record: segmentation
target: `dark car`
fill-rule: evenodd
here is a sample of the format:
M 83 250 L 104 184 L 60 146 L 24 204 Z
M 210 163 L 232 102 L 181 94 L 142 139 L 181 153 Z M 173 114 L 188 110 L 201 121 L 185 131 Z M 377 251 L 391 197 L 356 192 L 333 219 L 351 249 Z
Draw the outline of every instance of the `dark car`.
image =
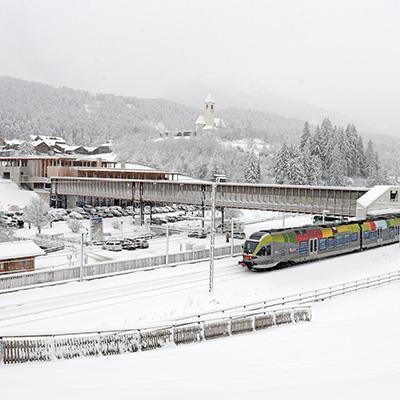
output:
M 135 239 L 134 243 L 137 245 L 137 248 L 142 248 L 142 249 L 150 247 L 149 246 L 149 244 L 147 240 L 143 239 Z
M 138 247 L 136 243 L 132 241 L 128 240 L 124 240 L 122 243 L 122 249 L 125 250 L 136 250 Z
M 197 238 L 205 238 L 207 237 L 207 233 L 206 232 L 202 230 L 203 231 L 193 231 L 188 233 L 188 237 Z

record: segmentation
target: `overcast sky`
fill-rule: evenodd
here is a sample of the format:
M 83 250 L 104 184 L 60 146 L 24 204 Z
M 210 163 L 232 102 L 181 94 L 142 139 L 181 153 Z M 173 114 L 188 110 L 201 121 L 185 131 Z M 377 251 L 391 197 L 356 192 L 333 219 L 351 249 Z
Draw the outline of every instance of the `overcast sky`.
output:
M 222 81 L 236 87 L 252 87 L 260 84 L 272 92 L 289 98 L 301 100 L 368 121 L 392 134 L 400 134 L 400 0 L 261 0 L 257 1 L 213 0 L 141 0 L 0 0 L 0 74 L 92 91 L 147 97 L 161 96 L 169 88 L 198 78 L 204 81 Z

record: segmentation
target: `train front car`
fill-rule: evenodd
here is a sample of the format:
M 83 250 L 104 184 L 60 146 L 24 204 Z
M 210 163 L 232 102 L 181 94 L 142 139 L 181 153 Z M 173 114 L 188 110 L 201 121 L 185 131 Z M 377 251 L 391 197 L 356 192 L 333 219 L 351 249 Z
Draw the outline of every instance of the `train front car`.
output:
M 239 262 L 242 266 L 246 267 L 250 270 L 263 270 L 271 268 L 278 264 L 277 260 L 273 256 L 273 238 L 268 231 L 260 231 L 252 234 L 249 239 L 245 241 L 243 248 L 243 259 Z

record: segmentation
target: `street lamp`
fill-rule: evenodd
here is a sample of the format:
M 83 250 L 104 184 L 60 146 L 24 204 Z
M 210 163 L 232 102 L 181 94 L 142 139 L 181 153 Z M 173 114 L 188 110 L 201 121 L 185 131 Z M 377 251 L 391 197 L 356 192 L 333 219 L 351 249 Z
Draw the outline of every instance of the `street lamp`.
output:
M 214 284 L 214 260 L 215 238 L 215 220 L 216 200 L 216 196 L 217 186 L 220 181 L 221 177 L 216 175 L 216 182 L 212 182 L 211 201 L 211 212 L 210 247 L 210 256 L 209 279 L 209 290 L 210 294 L 213 290 Z

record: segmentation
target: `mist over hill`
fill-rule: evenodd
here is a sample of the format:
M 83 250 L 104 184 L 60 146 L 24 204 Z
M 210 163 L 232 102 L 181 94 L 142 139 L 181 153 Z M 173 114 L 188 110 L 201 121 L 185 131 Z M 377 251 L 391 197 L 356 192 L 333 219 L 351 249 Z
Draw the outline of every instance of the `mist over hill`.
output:
M 62 87 L 56 88 L 49 85 L 6 77 L 0 77 L 0 136 L 12 138 L 23 138 L 30 134 L 56 135 L 62 136 L 69 142 L 76 144 L 97 145 L 107 140 L 143 136 L 157 136 L 167 130 L 189 130 L 194 128 L 194 123 L 202 107 L 202 103 L 198 103 L 198 109 L 163 99 L 147 99 L 106 94 L 92 94 L 88 92 Z M 303 121 L 282 117 L 271 113 L 232 109 L 216 111 L 228 121 L 228 131 L 238 131 L 252 135 L 257 133 L 269 136 L 273 141 L 285 136 L 295 136 L 301 132 Z
M 203 105 L 203 100 L 199 100 L 198 108 L 164 99 L 148 99 L 107 94 L 94 94 L 84 91 L 16 79 L 8 77 L 0 77 L 0 137 L 9 138 L 24 138 L 31 134 L 55 135 L 64 137 L 68 143 L 79 145 L 98 145 L 110 139 L 116 143 L 115 149 L 124 159 L 146 162 L 155 167 L 170 168 L 188 173 L 192 171 L 189 158 L 181 163 L 174 162 L 180 157 L 177 142 L 154 145 L 154 141 L 160 138 L 160 134 L 166 131 L 183 130 L 192 130 Z M 257 140 L 269 170 L 274 155 L 284 141 L 296 144 L 299 140 L 304 124 L 304 119 L 290 118 L 271 112 L 233 107 L 223 109 L 224 99 L 216 96 L 216 114 L 225 120 L 227 128 L 218 132 L 214 132 L 212 138 L 208 137 L 207 141 L 215 146 L 211 157 L 209 150 L 200 152 L 205 159 L 202 173 L 198 176 L 209 177 L 217 168 L 221 154 L 225 154 L 223 158 L 224 169 L 236 169 L 231 175 L 232 179 L 239 179 L 246 158 L 244 148 L 234 144 L 239 141 L 248 141 L 245 148 L 252 149 L 252 140 Z M 398 170 L 397 154 L 400 147 L 400 139 L 390 136 L 362 134 L 365 139 L 372 139 L 385 167 L 390 171 Z M 159 156 L 154 157 L 141 150 L 146 147 L 152 148 L 159 147 Z M 187 145 L 188 151 L 194 146 L 208 148 L 200 138 Z M 214 159 L 213 166 L 207 168 L 208 158 Z M 231 142 L 231 149 L 225 146 Z M 234 163 L 239 165 L 231 167 Z

